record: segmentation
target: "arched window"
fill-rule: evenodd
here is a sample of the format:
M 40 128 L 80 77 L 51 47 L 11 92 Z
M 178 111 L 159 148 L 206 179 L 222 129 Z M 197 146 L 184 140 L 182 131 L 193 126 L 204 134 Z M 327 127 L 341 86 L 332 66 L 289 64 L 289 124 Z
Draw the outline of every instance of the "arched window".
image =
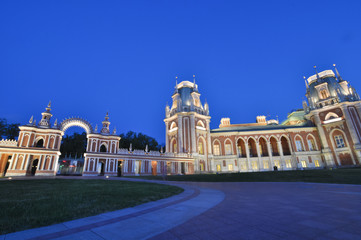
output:
M 316 151 L 317 149 L 317 147 L 314 139 L 310 134 L 307 139 L 308 147 L 309 147 L 309 151 Z
M 260 155 L 263 156 L 269 156 L 268 153 L 267 143 L 265 139 L 262 137 L 261 139 L 260 137 L 259 143 Z
M 281 139 L 281 143 L 283 151 L 283 154 L 286 155 L 291 155 L 291 152 L 290 151 L 288 139 L 286 137 L 282 136 Z
M 171 150 L 170 151 L 174 153 L 178 152 L 177 151 L 177 143 L 176 139 L 173 139 L 171 142 Z
M 296 136 L 295 138 L 296 150 L 299 152 L 304 151 L 303 144 L 302 140 L 300 136 Z
M 257 154 L 257 149 L 255 140 L 252 138 L 251 137 L 248 141 L 248 145 L 249 149 L 250 157 L 255 157 L 259 156 Z
M 229 139 L 227 141 L 226 139 L 225 146 L 225 155 L 232 155 L 233 153 L 232 149 L 232 145 Z
M 221 155 L 220 150 L 220 145 L 218 141 L 214 141 L 213 146 L 213 154 L 217 156 Z
M 271 151 L 272 156 L 279 156 L 279 153 L 277 141 L 275 137 L 271 137 L 270 140 L 271 149 L 272 153 Z
M 100 152 L 107 152 L 107 149 L 105 145 L 104 144 L 100 146 Z
M 321 99 L 325 99 L 328 98 L 328 94 L 327 90 L 324 89 L 320 91 Z
M 200 139 L 198 143 L 198 154 L 203 155 L 204 155 L 204 150 L 203 141 Z
M 242 139 L 238 139 L 237 142 L 237 148 L 239 156 L 240 157 L 246 157 L 246 152 L 245 143 Z
M 39 147 L 40 148 L 44 147 L 44 140 L 43 139 L 39 139 L 36 143 L 35 147 Z

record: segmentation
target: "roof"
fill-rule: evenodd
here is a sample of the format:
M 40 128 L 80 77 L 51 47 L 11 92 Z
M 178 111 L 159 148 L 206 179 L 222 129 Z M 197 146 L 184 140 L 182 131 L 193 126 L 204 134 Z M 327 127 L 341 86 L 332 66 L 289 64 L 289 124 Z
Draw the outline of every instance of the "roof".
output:
M 235 126 L 225 127 L 214 129 L 211 130 L 211 133 L 226 132 L 238 132 L 257 131 L 261 131 L 280 130 L 290 129 L 301 128 L 312 128 L 314 127 L 312 123 L 310 122 L 306 122 L 305 124 L 301 125 L 274 125 L 254 126 Z

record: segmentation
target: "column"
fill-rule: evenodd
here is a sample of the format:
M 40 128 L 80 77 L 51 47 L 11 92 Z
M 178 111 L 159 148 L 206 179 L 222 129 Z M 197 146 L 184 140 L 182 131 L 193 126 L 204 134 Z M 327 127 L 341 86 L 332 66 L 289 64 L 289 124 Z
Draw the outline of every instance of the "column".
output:
M 179 153 L 183 152 L 183 134 L 182 121 L 182 117 L 180 116 L 178 116 L 178 148 L 179 152 L 178 150 Z
M 53 157 L 55 158 L 54 159 L 52 167 L 50 170 L 53 170 L 55 174 L 56 174 L 56 173 L 58 170 L 59 163 L 58 165 L 59 157 L 59 155 L 57 155 Z M 85 167 L 85 162 L 84 165 Z
M 169 152 L 169 144 L 170 146 L 169 139 L 169 135 L 168 137 L 169 129 L 169 122 L 165 122 L 166 128 L 166 141 L 165 152 Z
M 26 169 L 25 168 L 28 164 L 29 159 L 30 155 L 31 154 L 25 154 L 22 166 L 21 167 L 22 170 Z
M 191 139 L 191 153 L 195 153 L 197 152 L 196 147 L 196 135 L 195 120 L 195 116 L 192 114 L 190 117 Z
M 261 162 L 260 157 L 261 159 L 260 149 L 259 142 L 256 142 L 256 146 L 258 161 L 258 169 L 260 172 L 263 167 L 261 164 Z
M 17 162 L 19 157 L 19 154 L 16 154 L 16 157 L 13 162 L 12 160 L 13 163 L 12 168 L 12 170 L 14 170 L 16 169 Z
M 348 109 L 347 110 L 347 106 L 343 106 L 342 108 L 349 131 L 351 135 L 352 140 L 354 144 L 354 148 L 357 158 L 359 165 L 361 162 L 361 154 L 360 149 L 361 151 L 361 146 L 360 141 L 356 133 L 356 130 L 351 119 L 351 116 Z M 354 121 L 357 121 L 357 119 L 354 119 Z M 351 150 L 351 145 L 350 148 Z
M 8 169 L 11 170 L 12 170 L 13 162 L 14 164 L 15 156 L 17 154 L 12 154 L 12 155 L 9 165 Z
M 273 160 L 273 156 L 270 143 L 268 139 L 267 144 L 267 148 L 270 161 L 270 168 L 273 169 L 274 164 Z
M 334 162 L 330 147 L 329 146 L 327 141 L 325 132 L 321 123 L 318 113 L 314 114 L 314 117 L 318 132 L 321 140 L 322 154 L 324 157 L 326 162 L 326 166 L 328 167 L 332 167 L 335 166 L 335 162 Z
M 248 166 L 248 171 L 251 171 L 252 169 L 250 160 L 250 156 L 248 142 L 245 143 L 246 154 Z
M 283 151 L 282 144 L 280 140 L 277 140 L 277 144 L 279 152 L 280 158 L 280 163 L 281 167 L 280 165 L 281 169 L 279 170 L 283 170 L 284 166 L 283 167 L 284 163 L 284 156 Z

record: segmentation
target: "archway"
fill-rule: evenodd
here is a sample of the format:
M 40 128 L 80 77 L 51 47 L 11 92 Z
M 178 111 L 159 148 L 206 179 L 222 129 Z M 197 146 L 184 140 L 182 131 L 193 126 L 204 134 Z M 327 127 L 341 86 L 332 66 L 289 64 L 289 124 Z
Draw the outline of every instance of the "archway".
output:
M 256 157 L 258 156 L 257 153 L 256 141 L 252 138 L 249 138 L 248 142 L 249 152 L 250 157 Z
M 242 157 L 243 158 L 247 157 L 246 152 L 245 143 L 243 139 L 239 138 L 237 141 L 237 146 L 239 157 Z
M 33 160 L 31 167 L 31 175 L 34 176 L 36 172 L 38 165 L 39 160 L 38 159 L 34 159 L 36 160 Z
M 87 134 L 93 133 L 93 129 L 90 123 L 84 119 L 78 118 L 69 118 L 71 119 L 66 119 L 61 123 L 59 128 L 65 133 L 67 131 L 72 127 L 71 135 L 67 135 L 63 136 L 60 149 L 61 155 L 59 161 L 58 174 L 63 175 L 81 175 L 83 171 L 84 161 L 84 154 L 87 148 Z
M 267 156 L 269 156 L 267 145 L 267 142 L 266 141 L 262 136 L 259 140 L 259 144 L 260 154 L 262 157 Z
M 281 142 L 283 153 L 283 155 L 291 155 L 291 153 L 289 145 L 289 140 L 284 136 L 281 137 Z

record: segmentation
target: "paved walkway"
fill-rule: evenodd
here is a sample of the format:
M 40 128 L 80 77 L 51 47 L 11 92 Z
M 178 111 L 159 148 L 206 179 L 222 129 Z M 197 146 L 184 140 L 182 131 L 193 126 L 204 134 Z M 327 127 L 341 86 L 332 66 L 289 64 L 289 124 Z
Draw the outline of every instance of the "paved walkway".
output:
M 186 189 L 182 194 L 165 199 L 130 208 L 41 228 L 28 230 L 1 236 L 0 239 L 144 239 L 228 239 L 343 239 L 361 239 L 361 186 L 347 185 L 300 183 L 170 183 L 181 186 Z

